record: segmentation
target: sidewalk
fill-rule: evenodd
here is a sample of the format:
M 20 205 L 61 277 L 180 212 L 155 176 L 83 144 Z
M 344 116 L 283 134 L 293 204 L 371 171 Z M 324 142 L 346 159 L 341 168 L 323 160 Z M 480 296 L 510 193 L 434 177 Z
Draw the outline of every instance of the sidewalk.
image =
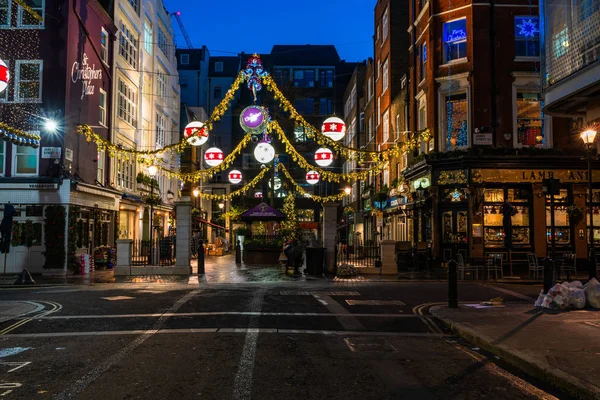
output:
M 450 309 L 446 307 L 432 307 L 430 312 L 444 323 L 455 333 L 471 343 L 493 353 L 504 361 L 538 379 L 543 380 L 578 398 L 600 399 L 600 343 L 598 339 L 600 332 L 600 310 L 581 310 L 566 312 L 549 312 L 533 307 L 533 300 L 531 304 L 517 303 L 507 303 L 505 308 L 492 308 L 474 309 L 461 304 L 458 309 Z
M 2 301 L 0 304 L 0 323 L 2 323 L 10 320 L 33 312 L 42 308 L 40 306 L 31 302 L 15 301 Z

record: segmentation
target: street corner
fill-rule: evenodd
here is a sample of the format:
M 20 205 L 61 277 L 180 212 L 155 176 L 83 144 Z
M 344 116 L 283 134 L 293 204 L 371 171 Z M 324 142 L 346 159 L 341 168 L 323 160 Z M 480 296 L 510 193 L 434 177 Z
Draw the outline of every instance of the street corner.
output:
M 40 311 L 44 309 L 43 305 L 35 302 L 29 301 L 5 301 L 0 302 L 0 324 L 17 318 L 22 317 L 35 312 Z

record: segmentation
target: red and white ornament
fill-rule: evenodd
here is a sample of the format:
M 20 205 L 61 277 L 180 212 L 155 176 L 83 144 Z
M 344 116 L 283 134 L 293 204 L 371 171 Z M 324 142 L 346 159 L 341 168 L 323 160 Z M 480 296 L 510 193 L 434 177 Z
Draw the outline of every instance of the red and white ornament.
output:
M 330 149 L 326 148 L 319 148 L 315 153 L 315 161 L 318 165 L 323 167 L 331 165 L 333 161 L 333 153 Z
M 2 92 L 7 88 L 10 78 L 9 70 L 7 66 L 4 62 L 4 61 L 0 59 L 0 92 Z
M 346 126 L 343 120 L 337 117 L 330 117 L 323 122 L 322 129 L 322 133 L 326 136 L 335 141 L 341 140 L 344 136 L 346 132 Z
M 254 197 L 257 198 L 262 198 L 263 196 L 262 192 L 261 191 L 257 191 L 256 193 L 255 191 Z
M 222 151 L 218 148 L 214 147 L 207 149 L 204 155 L 204 159 L 207 165 L 211 166 L 212 167 L 220 165 L 223 161 L 224 159 L 224 155 Z
M 208 131 L 202 122 L 197 121 L 193 121 L 186 126 L 184 130 L 184 137 L 190 145 L 195 146 L 199 146 L 204 144 L 208 139 Z
M 238 170 L 231 170 L 228 175 L 228 176 L 230 183 L 235 184 L 237 184 L 241 182 L 242 180 L 242 173 Z
M 318 183 L 320 178 L 320 177 L 319 173 L 313 170 L 306 172 L 306 179 L 307 183 L 313 185 Z

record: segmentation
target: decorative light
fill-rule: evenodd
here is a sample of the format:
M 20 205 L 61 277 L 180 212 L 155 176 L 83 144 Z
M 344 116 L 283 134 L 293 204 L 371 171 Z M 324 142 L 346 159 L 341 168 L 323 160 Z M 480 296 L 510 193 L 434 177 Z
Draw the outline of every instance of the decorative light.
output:
M 280 178 L 279 177 L 275 177 L 274 180 L 274 188 L 275 190 L 279 190 L 281 188 L 282 184 L 282 182 Z M 272 186 L 272 182 L 273 181 L 269 180 L 269 188 L 273 187 Z
M 198 197 L 199 195 L 199 190 L 200 189 L 196 188 L 192 191 L 194 197 Z
M 352 188 L 350 187 L 346 187 L 345 186 L 344 191 L 346 195 L 350 195 L 352 191 Z
M 319 173 L 313 170 L 306 172 L 306 179 L 307 183 L 313 185 L 318 183 L 320 178 L 320 177 Z
M 254 197 L 257 198 L 262 198 L 263 196 L 262 192 L 261 191 L 257 191 L 256 193 L 255 191 Z
M 337 117 L 330 117 L 323 122 L 322 129 L 322 133 L 326 136 L 335 141 L 341 140 L 344 136 L 346 132 L 346 126 L 343 120 Z
M 315 162 L 320 166 L 325 167 L 331 165 L 333 161 L 333 153 L 330 149 L 326 148 L 319 148 L 315 153 Z
M 194 146 L 198 146 L 202 145 L 207 142 L 208 138 L 208 130 L 205 128 L 203 123 L 198 121 L 193 121 L 186 126 L 184 130 L 184 137 L 190 145 Z
M 9 70 L 7 66 L 1 58 L 0 61 L 0 93 L 4 91 L 7 87 L 10 79 L 10 75 Z
M 58 125 L 56 121 L 51 119 L 47 119 L 44 123 L 44 128 L 49 132 L 56 132 L 57 128 L 58 130 Z
M 237 184 L 241 182 L 242 180 L 242 173 L 238 170 L 231 170 L 228 175 L 228 176 L 230 183 L 235 184 Z
M 150 165 L 148 168 L 148 172 L 151 177 L 157 176 L 156 175 L 158 171 L 158 167 L 155 165 Z
M 219 209 L 223 210 L 222 209 L 224 208 L 225 204 L 223 203 L 219 203 L 218 205 Z
M 254 155 L 256 160 L 264 164 L 268 163 L 274 159 L 275 155 L 275 150 L 271 144 L 263 142 L 260 142 L 256 147 L 254 151 Z
M 207 149 L 204 155 L 204 159 L 207 165 L 211 166 L 212 167 L 220 165 L 223 161 L 224 159 L 224 155 L 222 151 L 218 148 L 214 147 Z
M 582 140 L 583 140 L 585 144 L 590 145 L 594 143 L 597 134 L 596 130 L 590 128 L 582 132 L 580 136 Z
M 244 109 L 240 115 L 240 125 L 245 132 L 252 134 L 256 134 L 263 133 L 267 127 L 269 120 L 268 114 L 264 108 L 256 105 L 252 105 Z

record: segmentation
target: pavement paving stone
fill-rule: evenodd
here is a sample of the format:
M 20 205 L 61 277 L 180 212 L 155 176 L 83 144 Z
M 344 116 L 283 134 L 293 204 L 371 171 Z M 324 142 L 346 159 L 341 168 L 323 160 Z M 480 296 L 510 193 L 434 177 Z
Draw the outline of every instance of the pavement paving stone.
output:
M 457 309 L 450 309 L 446 307 L 433 307 L 430 312 L 453 328 L 455 332 L 477 345 L 503 357 L 512 364 L 562 387 L 566 390 L 592 398 L 600 398 L 600 345 L 597 340 L 600 333 L 600 310 L 584 310 L 565 312 L 549 312 L 533 307 L 533 304 L 515 303 L 507 303 L 505 308 L 474 309 L 462 305 Z

